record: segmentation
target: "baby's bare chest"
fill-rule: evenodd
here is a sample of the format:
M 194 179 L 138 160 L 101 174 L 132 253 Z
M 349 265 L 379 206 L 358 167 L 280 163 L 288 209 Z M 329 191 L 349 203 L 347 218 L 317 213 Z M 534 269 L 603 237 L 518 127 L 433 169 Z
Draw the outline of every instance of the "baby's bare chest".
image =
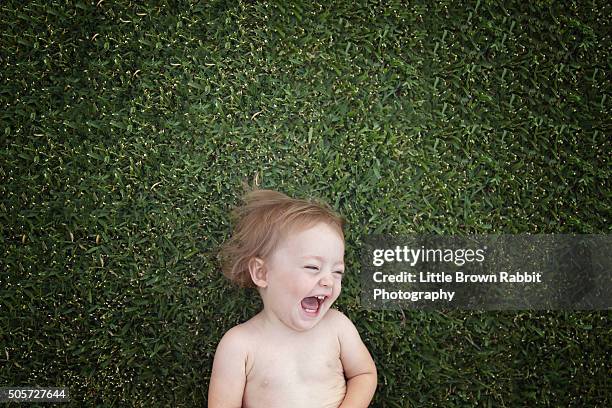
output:
M 252 359 L 247 365 L 247 382 L 245 392 L 246 401 L 266 401 L 269 407 L 275 406 L 280 402 L 287 404 L 291 403 L 296 408 L 310 402 L 311 406 L 334 406 L 343 399 L 346 387 L 343 369 L 340 357 L 340 348 L 337 339 L 316 339 L 316 340 L 285 344 L 273 341 L 258 345 L 253 354 Z M 304 398 L 307 394 L 311 398 L 321 398 L 321 404 L 312 405 L 313 401 Z M 289 406 L 280 404 L 279 406 Z
M 260 344 L 254 352 L 252 366 L 247 368 L 247 381 L 279 385 L 289 382 L 320 382 L 332 377 L 343 375 L 339 344 L 335 341 L 327 341 L 309 342 L 294 344 L 280 344 L 273 342 L 266 344 Z

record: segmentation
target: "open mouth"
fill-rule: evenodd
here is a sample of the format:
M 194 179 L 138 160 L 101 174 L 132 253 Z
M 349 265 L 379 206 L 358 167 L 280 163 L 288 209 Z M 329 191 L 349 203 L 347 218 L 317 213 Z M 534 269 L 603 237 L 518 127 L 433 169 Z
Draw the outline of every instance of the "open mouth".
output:
M 322 304 L 325 300 L 327 296 L 312 296 L 304 298 L 301 302 L 301 305 L 304 311 L 309 315 L 317 315 L 320 308 Z

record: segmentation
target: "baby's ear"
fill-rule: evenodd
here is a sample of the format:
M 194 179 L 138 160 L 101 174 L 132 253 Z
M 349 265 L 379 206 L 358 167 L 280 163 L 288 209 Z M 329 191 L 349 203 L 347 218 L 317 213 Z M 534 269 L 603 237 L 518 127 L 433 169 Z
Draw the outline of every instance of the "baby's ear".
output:
M 268 284 L 267 283 L 267 273 L 264 266 L 264 262 L 261 258 L 254 257 L 248 262 L 249 272 L 252 280 L 256 286 L 262 288 L 266 288 Z

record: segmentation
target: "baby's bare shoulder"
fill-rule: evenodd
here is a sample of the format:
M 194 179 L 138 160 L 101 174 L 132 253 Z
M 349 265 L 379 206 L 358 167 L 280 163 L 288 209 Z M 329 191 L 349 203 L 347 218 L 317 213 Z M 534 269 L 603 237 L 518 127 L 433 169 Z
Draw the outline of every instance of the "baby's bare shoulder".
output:
M 243 353 L 248 349 L 248 336 L 246 330 L 240 325 L 233 327 L 226 332 L 221 339 L 218 345 L 217 349 L 217 353 L 221 352 L 225 352 L 226 354 Z
M 233 352 L 242 354 L 250 351 L 257 329 L 255 324 L 251 320 L 237 325 L 228 330 L 223 336 L 218 346 Z
M 326 319 L 333 323 L 351 322 L 350 321 L 346 315 L 338 310 L 333 308 L 330 308 L 326 315 Z
M 350 328 L 354 327 L 353 323 L 350 320 L 345 314 L 341 312 L 336 309 L 329 309 L 326 315 L 324 320 L 328 329 L 332 329 L 336 331 L 341 331 Z

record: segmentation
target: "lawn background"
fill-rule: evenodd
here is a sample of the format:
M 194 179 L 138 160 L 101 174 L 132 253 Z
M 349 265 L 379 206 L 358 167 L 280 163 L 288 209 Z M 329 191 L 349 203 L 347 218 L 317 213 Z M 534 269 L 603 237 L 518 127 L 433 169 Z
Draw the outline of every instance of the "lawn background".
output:
M 190 2 L 74 1 L 2 1 L 0 11 L 0 385 L 68 386 L 73 402 L 65 406 L 204 406 L 213 355 L 220 336 L 229 328 L 253 315 L 261 307 L 255 293 L 234 289 L 220 274 L 214 251 L 230 232 L 228 212 L 239 200 L 242 182 L 259 174 L 263 186 L 299 196 L 324 198 L 347 218 L 347 278 L 337 306 L 353 320 L 377 363 L 380 381 L 373 407 L 446 406 L 518 407 L 548 406 L 605 407 L 612 403 L 610 312 L 383 312 L 360 309 L 359 248 L 369 233 L 610 233 L 610 3 L 606 1 L 349 2 L 215 1 Z

